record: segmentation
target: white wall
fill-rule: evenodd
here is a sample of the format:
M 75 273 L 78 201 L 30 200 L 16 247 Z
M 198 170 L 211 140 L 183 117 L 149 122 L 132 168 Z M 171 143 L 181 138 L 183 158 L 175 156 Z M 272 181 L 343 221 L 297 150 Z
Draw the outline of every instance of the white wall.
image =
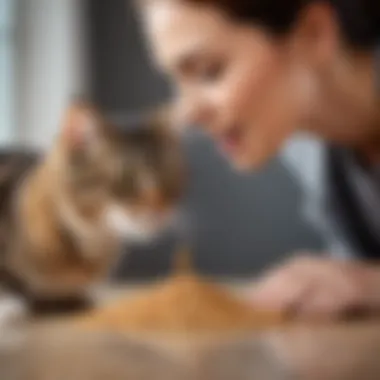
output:
M 44 147 L 48 145 L 57 133 L 61 116 L 69 101 L 72 96 L 84 92 L 87 85 L 85 74 L 85 65 L 84 32 L 82 17 L 82 0 L 19 0 L 19 11 L 17 47 L 17 93 L 16 97 L 18 109 L 16 123 L 18 132 L 17 137 L 18 141 L 38 147 Z
M 0 85 L 0 143 L 5 144 L 12 142 L 14 135 L 14 113 L 15 109 L 14 94 L 14 48 L 15 12 L 15 1 L 11 0 L 0 0 Z

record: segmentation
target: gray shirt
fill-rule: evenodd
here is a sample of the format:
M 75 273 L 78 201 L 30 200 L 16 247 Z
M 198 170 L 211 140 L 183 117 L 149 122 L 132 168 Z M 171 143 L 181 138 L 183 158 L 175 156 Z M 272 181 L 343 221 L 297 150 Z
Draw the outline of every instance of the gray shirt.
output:
M 334 213 L 339 212 L 339 208 L 330 208 L 326 201 L 330 196 L 329 178 L 326 174 L 329 164 L 327 160 L 327 146 L 322 141 L 306 136 L 297 136 L 286 145 L 282 153 L 283 161 L 293 174 L 303 189 L 302 210 L 306 219 L 320 232 L 326 242 L 326 250 L 338 257 L 345 258 L 356 257 L 361 258 L 363 254 L 358 247 L 353 244 L 351 235 L 355 235 L 355 230 L 347 231 L 336 219 Z M 359 165 L 350 152 L 344 151 L 339 157 L 340 164 L 346 175 L 347 183 L 355 197 L 355 207 L 359 209 L 365 220 L 365 228 L 370 231 L 372 235 L 378 237 L 380 246 L 380 172 L 379 168 L 368 170 Z

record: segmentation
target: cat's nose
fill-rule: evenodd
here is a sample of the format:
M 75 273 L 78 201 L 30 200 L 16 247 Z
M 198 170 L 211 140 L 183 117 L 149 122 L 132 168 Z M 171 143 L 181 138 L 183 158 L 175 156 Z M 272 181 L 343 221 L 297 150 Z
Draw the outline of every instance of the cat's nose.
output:
M 161 218 L 163 215 L 167 215 L 171 209 L 172 210 L 173 210 L 175 205 L 171 202 L 165 197 L 160 195 L 157 195 L 157 196 L 149 200 L 149 201 L 146 205 L 157 218 Z
M 153 205 L 156 215 L 163 215 L 167 214 L 169 210 L 170 210 L 172 205 L 167 202 L 166 202 L 164 198 L 160 198 L 162 199 L 157 200 L 157 202 Z
M 152 211 L 156 213 L 160 213 L 165 207 L 165 202 L 163 198 L 163 197 L 159 191 L 153 189 L 151 190 L 147 191 L 146 190 L 144 199 L 147 207 L 148 207 L 153 210 Z

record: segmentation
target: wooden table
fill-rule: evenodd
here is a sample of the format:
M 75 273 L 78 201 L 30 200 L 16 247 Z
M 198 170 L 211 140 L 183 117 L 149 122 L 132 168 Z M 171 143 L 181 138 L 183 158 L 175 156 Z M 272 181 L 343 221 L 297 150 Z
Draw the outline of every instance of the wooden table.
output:
M 142 336 L 117 336 L 109 334 L 90 334 L 76 331 L 61 322 L 46 321 L 41 323 L 23 325 L 16 329 L 17 335 L 15 340 L 0 340 L 0 380 L 130 380 L 170 380 L 174 379 L 187 380 L 249 380 L 329 380 L 380 379 L 380 321 L 365 321 L 358 323 L 323 326 L 300 325 L 261 333 L 242 336 L 196 337 Z M 119 292 L 107 291 L 100 297 L 104 299 L 116 297 Z

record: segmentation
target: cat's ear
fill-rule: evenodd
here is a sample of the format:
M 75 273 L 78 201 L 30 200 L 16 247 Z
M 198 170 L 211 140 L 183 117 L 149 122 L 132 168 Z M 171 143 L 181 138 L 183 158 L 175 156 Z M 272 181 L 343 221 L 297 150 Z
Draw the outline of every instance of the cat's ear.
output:
M 97 135 L 100 124 L 100 118 L 91 106 L 84 104 L 77 103 L 72 105 L 68 108 L 64 117 L 61 134 L 64 144 L 69 148 L 74 149 L 86 147 L 93 142 Z

